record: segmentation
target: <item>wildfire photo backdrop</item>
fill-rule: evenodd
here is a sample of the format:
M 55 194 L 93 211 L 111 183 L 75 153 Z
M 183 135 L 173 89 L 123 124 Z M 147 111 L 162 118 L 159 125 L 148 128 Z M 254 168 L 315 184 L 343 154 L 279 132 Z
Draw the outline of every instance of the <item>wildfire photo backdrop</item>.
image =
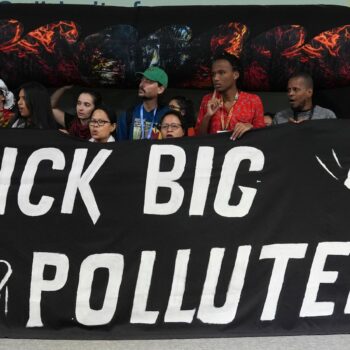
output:
M 37 80 L 48 86 L 59 86 L 65 84 L 75 84 L 123 88 L 135 86 L 135 73 L 153 65 L 159 65 L 168 72 L 171 88 L 207 88 L 211 85 L 210 66 L 212 55 L 223 50 L 242 58 L 242 89 L 258 91 L 284 91 L 289 76 L 297 70 L 306 70 L 313 75 L 316 88 L 326 89 L 350 86 L 350 64 L 348 58 L 350 54 L 350 7 L 325 5 L 291 6 L 212 6 L 143 7 L 131 8 L 77 5 L 2 4 L 0 8 L 0 76 L 12 87 L 29 80 Z

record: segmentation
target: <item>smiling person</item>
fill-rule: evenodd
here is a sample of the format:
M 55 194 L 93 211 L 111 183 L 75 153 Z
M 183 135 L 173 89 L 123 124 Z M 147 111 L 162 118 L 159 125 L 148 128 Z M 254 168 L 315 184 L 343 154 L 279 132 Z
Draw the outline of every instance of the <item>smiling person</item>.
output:
M 54 92 L 51 97 L 51 104 L 54 117 L 57 123 L 63 127 L 71 135 L 86 140 L 90 139 L 91 135 L 90 136 L 89 122 L 92 112 L 102 104 L 102 97 L 97 91 L 90 89 L 84 89 L 80 91 L 76 104 L 76 114 L 74 115 L 65 112 L 58 107 L 59 101 L 64 92 L 72 88 L 72 86 L 64 86 Z
M 10 121 L 9 126 L 12 128 L 28 128 L 51 129 L 56 129 L 56 124 L 53 117 L 50 101 L 50 98 L 46 88 L 41 84 L 37 82 L 29 82 L 24 84 L 20 88 L 17 103 L 18 107 L 18 111 L 13 119 Z
M 323 108 L 317 105 L 313 105 L 312 97 L 313 95 L 313 78 L 307 73 L 301 72 L 294 75 L 288 80 L 287 93 L 290 105 L 290 108 L 277 112 L 274 118 L 274 124 L 280 124 L 289 122 L 297 124 L 308 120 L 331 119 L 336 119 L 335 113 L 328 109 Z
M 153 66 L 142 72 L 136 73 L 141 76 L 141 78 L 138 89 L 138 97 L 143 101 L 139 105 L 133 106 L 126 111 L 122 113 L 118 119 L 117 137 L 118 141 L 127 140 L 156 139 L 160 136 L 157 127 L 161 117 L 168 109 L 165 107 L 160 106 L 159 99 L 166 89 L 168 84 L 168 77 L 165 71 L 158 67 Z
M 105 106 L 101 106 L 94 110 L 89 121 L 89 126 L 91 135 L 90 142 L 104 143 L 109 142 L 115 142 L 115 138 L 111 135 L 116 131 L 116 116 L 114 112 L 110 107 Z
M 180 112 L 175 110 L 172 110 L 165 113 L 161 119 L 160 124 L 161 135 L 162 139 L 171 138 L 175 138 L 187 136 L 187 124 L 186 119 Z
M 237 82 L 240 76 L 240 63 L 238 58 L 225 52 L 214 57 L 211 70 L 214 92 L 203 97 L 200 108 L 195 129 L 197 135 L 213 134 L 223 132 L 232 132 L 231 139 L 235 140 L 251 129 L 265 127 L 263 115 L 263 106 L 260 97 L 254 94 L 244 92 L 238 89 Z

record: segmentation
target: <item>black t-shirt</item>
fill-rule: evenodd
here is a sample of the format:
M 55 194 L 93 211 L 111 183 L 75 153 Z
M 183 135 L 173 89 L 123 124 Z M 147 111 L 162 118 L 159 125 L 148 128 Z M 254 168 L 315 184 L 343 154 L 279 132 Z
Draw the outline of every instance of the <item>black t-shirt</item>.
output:
M 71 126 L 73 122 L 77 117 L 76 116 L 66 112 L 64 114 L 64 120 L 65 128 L 68 130 Z

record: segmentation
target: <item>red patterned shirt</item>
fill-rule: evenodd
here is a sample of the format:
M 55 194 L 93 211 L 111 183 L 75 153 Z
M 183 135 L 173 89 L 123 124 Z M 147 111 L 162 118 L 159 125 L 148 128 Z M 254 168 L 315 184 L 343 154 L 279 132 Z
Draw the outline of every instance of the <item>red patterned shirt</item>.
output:
M 10 110 L 6 109 L 2 109 L 1 111 L 0 109 L 0 127 L 7 127 L 7 126 L 9 122 L 12 118 L 14 115 L 14 113 Z
M 224 125 L 226 130 L 230 131 L 234 129 L 235 125 L 239 122 L 252 124 L 254 128 L 258 128 L 265 127 L 265 124 L 263 116 L 263 106 L 259 96 L 241 91 L 236 102 L 233 106 L 230 111 L 227 111 L 225 107 L 222 105 L 212 117 L 209 123 L 208 134 L 214 134 L 224 129 L 221 127 Z M 195 129 L 197 136 L 199 133 L 199 127 L 207 111 L 207 105 L 213 95 L 209 94 L 203 97 L 200 108 Z M 216 98 L 221 99 L 221 95 L 216 92 Z

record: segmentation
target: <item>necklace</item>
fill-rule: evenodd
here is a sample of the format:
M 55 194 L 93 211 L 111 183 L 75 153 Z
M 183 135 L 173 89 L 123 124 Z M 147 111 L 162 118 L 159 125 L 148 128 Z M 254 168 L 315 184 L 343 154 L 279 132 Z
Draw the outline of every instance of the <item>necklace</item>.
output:
M 307 110 L 297 111 L 294 110 L 293 113 L 293 119 L 296 121 L 300 120 L 299 119 L 299 117 L 301 121 L 306 120 L 312 120 L 313 116 L 314 116 L 314 112 L 315 106 L 312 106 L 311 108 Z

